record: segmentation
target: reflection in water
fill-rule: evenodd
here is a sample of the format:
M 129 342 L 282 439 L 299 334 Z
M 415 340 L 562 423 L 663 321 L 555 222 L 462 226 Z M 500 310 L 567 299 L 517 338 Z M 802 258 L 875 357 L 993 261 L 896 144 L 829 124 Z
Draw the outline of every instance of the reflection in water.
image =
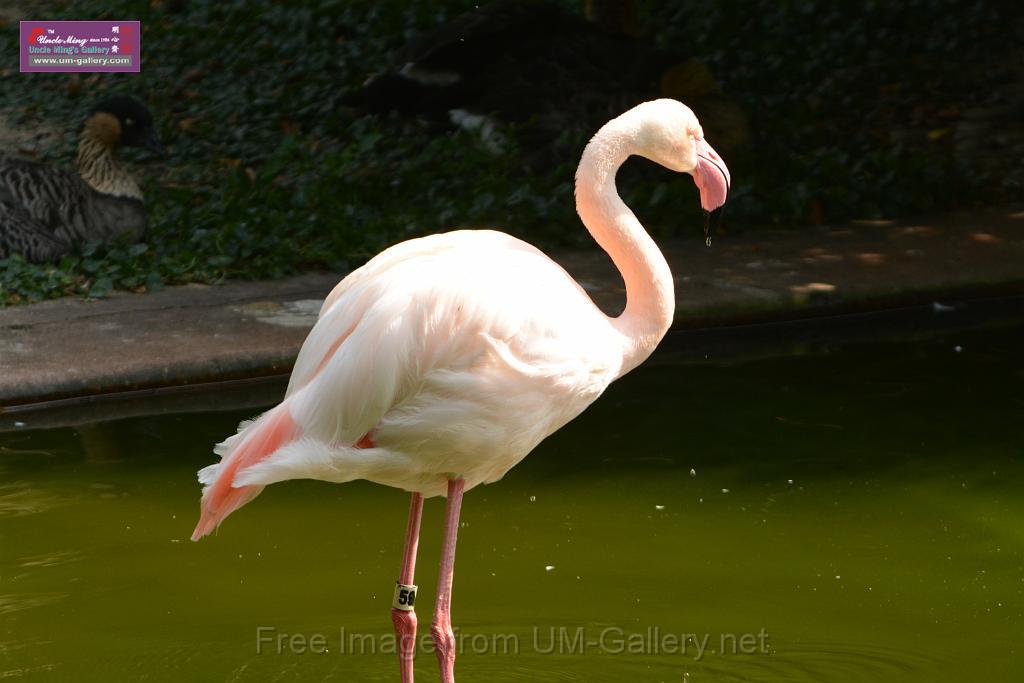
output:
M 1024 442 L 1018 428 L 1024 385 L 1017 356 L 1024 329 L 935 340 L 856 346 L 804 355 L 729 363 L 661 357 L 612 386 L 600 401 L 496 484 L 467 494 L 453 611 L 467 641 L 457 665 L 462 681 L 817 681 L 1016 681 L 1024 621 Z M 269 488 L 257 504 L 231 518 L 212 543 L 187 543 L 199 506 L 195 470 L 209 462 L 210 448 L 254 409 L 231 412 L 135 418 L 95 427 L 0 433 L 0 678 L 50 671 L 63 680 L 396 680 L 394 656 L 339 647 L 342 630 L 377 640 L 392 636 L 388 611 L 408 506 L 403 493 L 363 482 L 341 486 L 295 481 Z M 419 568 L 421 634 L 427 634 L 438 559 L 443 503 L 426 501 Z M 255 648 L 260 627 L 290 643 L 323 634 L 325 651 Z M 721 638 L 763 634 L 766 651 L 723 650 Z M 601 645 L 604 629 L 640 636 L 635 650 Z M 583 634 L 583 649 L 551 649 L 549 633 Z M 516 653 L 472 646 L 499 636 L 519 639 Z M 675 652 L 650 634 L 689 634 L 689 649 Z M 437 661 L 428 651 L 417 658 L 419 677 L 435 678 Z M 706 636 L 708 646 L 698 654 L 693 644 Z
M 0 678 L 22 678 L 36 674 L 53 672 L 58 667 L 52 664 L 46 664 L 27 668 L 23 667 L 11 669 L 0 669 Z M 0 651 L 2 651 L 4 644 L 0 643 Z
M 81 552 L 70 550 L 65 551 L 58 551 L 25 557 L 15 560 L 16 566 L 25 568 L 52 567 L 80 560 L 84 557 Z
M 49 490 L 33 486 L 27 481 L 15 481 L 10 483 L 0 484 L 0 517 L 17 517 L 36 514 L 47 511 L 60 503 L 59 497 Z
M 48 594 L 0 594 L 0 615 L 35 608 L 53 603 L 67 597 L 68 593 L 50 593 Z
M 80 446 L 86 460 L 92 463 L 114 463 L 121 462 L 127 455 L 121 451 L 116 425 L 109 423 L 96 423 L 92 424 L 79 425 L 76 429 L 80 442 Z

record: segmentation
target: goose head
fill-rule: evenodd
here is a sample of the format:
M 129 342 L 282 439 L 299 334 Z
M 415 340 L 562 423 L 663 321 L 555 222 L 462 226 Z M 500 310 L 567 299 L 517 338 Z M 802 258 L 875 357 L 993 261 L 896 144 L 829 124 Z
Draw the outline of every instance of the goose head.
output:
M 83 127 L 86 132 L 110 149 L 124 146 L 144 148 L 162 156 L 166 152 L 158 139 L 153 123 L 152 115 L 146 106 L 133 97 L 122 95 L 116 95 L 98 102 L 90 111 L 85 120 Z

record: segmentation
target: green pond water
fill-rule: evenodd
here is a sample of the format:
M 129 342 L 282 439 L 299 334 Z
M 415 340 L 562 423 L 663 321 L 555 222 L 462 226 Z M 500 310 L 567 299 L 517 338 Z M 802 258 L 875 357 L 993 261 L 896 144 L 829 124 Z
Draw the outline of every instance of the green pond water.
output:
M 1024 681 L 1024 399 L 1023 326 L 991 331 L 949 332 L 923 340 L 821 345 L 764 358 L 751 353 L 727 358 L 661 351 L 648 364 L 617 383 L 585 414 L 546 442 L 502 481 L 467 493 L 456 566 L 453 616 L 462 644 L 455 670 L 460 681 Z M 200 544 L 188 542 L 199 509 L 195 470 L 212 461 L 211 447 L 255 409 L 131 418 L 71 428 L 33 429 L 32 421 L 0 435 L 0 680 L 155 681 L 396 681 L 389 610 L 407 513 L 407 494 L 361 481 L 343 486 L 306 481 L 274 485 Z M 434 498 L 426 504 L 418 570 L 420 635 L 429 635 L 444 502 Z M 416 660 L 419 681 L 437 680 L 437 661 L 425 647 Z

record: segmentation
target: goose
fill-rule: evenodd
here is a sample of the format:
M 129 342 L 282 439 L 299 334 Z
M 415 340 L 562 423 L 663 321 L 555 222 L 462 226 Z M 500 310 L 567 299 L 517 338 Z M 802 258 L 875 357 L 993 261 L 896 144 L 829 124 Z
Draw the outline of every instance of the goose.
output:
M 143 104 L 131 96 L 117 95 L 101 100 L 90 110 L 80 130 L 78 141 L 76 171 L 22 158 L 0 156 L 0 259 L 16 253 L 33 262 L 54 261 L 85 241 L 108 241 L 123 237 L 137 241 L 144 233 L 147 223 L 142 191 L 129 169 L 117 158 L 116 151 L 120 146 L 142 147 L 159 154 L 164 151 L 156 135 L 151 114 Z

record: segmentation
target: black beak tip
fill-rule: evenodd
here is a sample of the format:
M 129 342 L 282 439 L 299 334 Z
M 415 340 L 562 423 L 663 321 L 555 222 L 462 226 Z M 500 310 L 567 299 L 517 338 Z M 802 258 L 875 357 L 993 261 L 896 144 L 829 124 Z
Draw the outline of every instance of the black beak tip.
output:
M 724 209 L 723 205 L 710 212 L 705 211 L 705 222 L 704 227 L 705 245 L 710 248 L 712 240 L 712 233 L 720 228 L 723 221 Z

